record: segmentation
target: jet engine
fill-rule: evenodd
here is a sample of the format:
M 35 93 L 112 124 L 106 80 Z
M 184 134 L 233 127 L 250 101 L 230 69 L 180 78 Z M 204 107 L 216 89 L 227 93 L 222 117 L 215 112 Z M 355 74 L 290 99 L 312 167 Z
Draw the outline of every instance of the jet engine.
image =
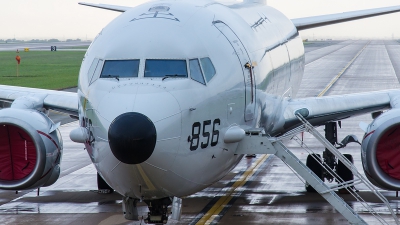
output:
M 60 162 L 62 154 L 62 139 L 58 128 L 59 124 L 54 124 L 52 120 L 45 114 L 37 110 L 29 109 L 8 108 L 0 110 L 0 189 L 11 190 L 17 190 L 32 189 L 44 186 L 48 186 L 56 182 L 60 173 Z
M 367 177 L 374 185 L 387 190 L 400 190 L 400 109 L 392 109 L 380 115 L 368 126 L 363 139 L 361 155 L 364 170 Z

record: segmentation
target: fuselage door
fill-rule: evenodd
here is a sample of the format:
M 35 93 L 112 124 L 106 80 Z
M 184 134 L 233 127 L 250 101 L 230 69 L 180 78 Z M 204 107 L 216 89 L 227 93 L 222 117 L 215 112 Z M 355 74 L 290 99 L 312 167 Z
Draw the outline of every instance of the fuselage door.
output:
M 237 56 L 241 67 L 244 78 L 245 88 L 245 106 L 246 104 L 245 113 L 245 121 L 253 120 L 254 116 L 255 108 L 256 104 L 255 103 L 255 91 L 254 72 L 251 59 L 246 49 L 243 44 L 239 38 L 230 27 L 221 21 L 218 20 L 213 22 L 214 26 L 221 32 L 230 43 L 234 50 L 234 52 Z

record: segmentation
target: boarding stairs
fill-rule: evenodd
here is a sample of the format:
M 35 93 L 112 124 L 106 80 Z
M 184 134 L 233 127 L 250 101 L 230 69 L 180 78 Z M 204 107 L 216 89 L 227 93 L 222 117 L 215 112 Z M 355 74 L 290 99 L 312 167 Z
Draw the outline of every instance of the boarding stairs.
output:
M 273 154 L 280 158 L 298 176 L 301 181 L 310 185 L 352 224 L 367 224 L 341 197 L 337 195 L 335 191 L 345 188 L 365 209 L 363 212 L 367 212 L 374 216 L 381 224 L 400 224 L 398 219 L 388 201 L 363 175 L 359 173 L 354 165 L 345 157 L 323 136 L 300 114 L 296 114 L 297 118 L 301 121 L 303 125 L 293 130 L 278 138 L 269 137 L 256 130 L 252 131 L 246 131 L 246 136 L 239 144 L 237 154 L 246 154 L 250 152 L 257 154 Z M 354 180 L 345 182 L 328 166 L 322 161 L 314 159 L 321 163 L 322 168 L 326 170 L 334 177 L 338 180 L 338 184 L 329 186 L 325 183 L 289 150 L 282 142 L 285 140 L 295 140 L 310 154 L 315 155 L 313 151 L 304 144 L 297 136 L 305 131 L 311 134 L 342 162 L 354 175 Z M 364 184 L 369 190 L 371 194 L 375 194 L 379 200 L 386 205 L 393 219 L 388 223 L 382 216 L 356 192 L 353 185 Z

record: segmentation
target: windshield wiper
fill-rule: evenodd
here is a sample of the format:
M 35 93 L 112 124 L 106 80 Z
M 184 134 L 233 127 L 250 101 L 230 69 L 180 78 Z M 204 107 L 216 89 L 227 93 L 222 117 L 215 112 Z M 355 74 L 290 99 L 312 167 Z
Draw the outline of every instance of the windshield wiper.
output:
M 181 75 L 176 74 L 172 75 L 164 75 L 164 78 L 163 76 L 162 81 L 168 78 L 175 77 L 186 77 L 186 75 Z
M 102 75 L 102 77 L 113 78 L 117 79 L 119 82 L 119 75 Z

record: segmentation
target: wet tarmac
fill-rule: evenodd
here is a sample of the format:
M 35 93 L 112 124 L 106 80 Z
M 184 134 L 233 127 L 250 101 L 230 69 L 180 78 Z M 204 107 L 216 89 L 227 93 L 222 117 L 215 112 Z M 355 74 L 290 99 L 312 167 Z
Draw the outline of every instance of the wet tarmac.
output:
M 318 194 L 306 192 L 303 182 L 278 158 L 272 155 L 257 155 L 257 158 L 244 158 L 234 170 L 214 185 L 183 199 L 182 218 L 179 222 L 170 220 L 168 224 L 222 224 L 226 225 L 243 224 L 348 224 L 347 220 L 330 205 Z M 137 225 L 145 223 L 124 220 L 122 213 L 121 197 L 117 194 L 97 194 L 96 173 L 87 154 L 82 145 L 71 142 L 68 137 L 70 130 L 77 126 L 77 122 L 63 124 L 61 130 L 64 141 L 64 152 L 61 177 L 54 185 L 40 189 L 40 196 L 37 196 L 37 190 L 22 191 L 17 194 L 11 191 L 0 191 L 0 224 L 133 224 Z M 306 70 L 298 97 L 318 96 L 336 75 L 341 74 L 339 80 L 323 95 L 331 95 L 399 88 L 399 81 L 400 44 L 395 41 L 356 41 L 352 40 L 323 43 L 316 45 L 306 45 Z M 342 128 L 338 130 L 338 141 L 342 140 L 347 134 L 354 134 L 361 138 L 364 132 L 358 127 L 360 121 L 368 122 L 372 120 L 370 115 L 365 115 L 342 121 Z M 392 224 L 388 211 L 363 185 L 356 185 L 360 195 L 373 205 L 378 212 Z M 380 224 L 363 209 L 362 205 L 354 200 L 350 195 L 339 194 L 368 224 Z M 352 143 L 341 152 L 353 154 L 356 168 L 363 174 L 359 145 Z M 299 159 L 305 162 L 308 153 L 295 142 L 291 141 L 285 143 Z M 306 132 L 304 142 L 317 153 L 322 153 L 324 147 Z M 387 197 L 396 212 L 400 211 L 400 198 L 395 197 L 396 193 L 382 190 L 382 194 Z M 145 217 L 147 213 L 147 207 L 140 202 L 139 214 Z M 322 132 L 323 128 L 317 128 Z

